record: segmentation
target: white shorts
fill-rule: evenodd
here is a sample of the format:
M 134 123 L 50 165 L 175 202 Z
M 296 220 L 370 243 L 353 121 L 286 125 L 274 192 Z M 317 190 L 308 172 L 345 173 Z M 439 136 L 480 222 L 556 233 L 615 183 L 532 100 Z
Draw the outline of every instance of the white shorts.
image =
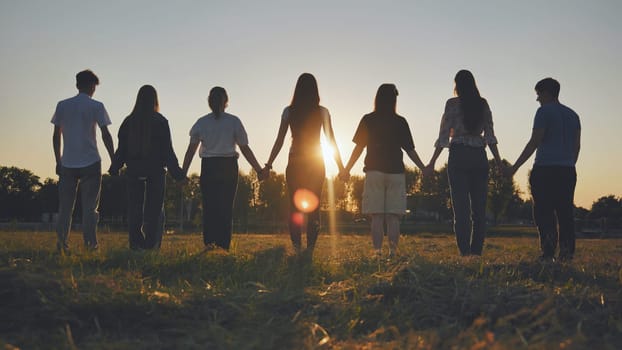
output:
M 387 213 L 405 215 L 406 207 L 405 175 L 403 173 L 399 174 L 390 174 L 377 171 L 368 171 L 365 176 L 362 205 L 362 212 L 365 214 L 376 214 Z

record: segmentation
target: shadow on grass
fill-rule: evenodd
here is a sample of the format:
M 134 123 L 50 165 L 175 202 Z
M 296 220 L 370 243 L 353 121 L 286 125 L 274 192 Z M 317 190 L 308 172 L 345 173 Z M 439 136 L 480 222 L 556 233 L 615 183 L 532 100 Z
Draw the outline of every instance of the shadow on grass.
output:
M 562 265 L 511 260 L 507 263 L 488 263 L 484 260 L 446 258 L 440 247 L 431 247 L 442 262 L 420 257 L 401 256 L 388 261 L 364 256 L 334 266 L 318 257 L 288 255 L 282 246 L 239 255 L 214 252 L 194 255 L 184 251 L 162 253 L 152 252 L 135 253 L 122 249 L 65 257 L 24 249 L 0 254 L 0 339 L 24 348 L 71 348 L 73 343 L 80 348 L 224 348 L 247 349 L 314 348 L 324 343 L 340 347 L 380 344 L 396 348 L 449 348 L 492 347 L 497 341 L 507 348 L 529 347 L 559 347 L 560 341 L 571 341 L 575 347 L 592 346 L 604 348 L 622 342 L 622 296 L 616 276 L 618 267 L 604 264 L 593 267 L 578 263 Z
M 306 287 L 322 279 L 323 270 L 312 264 L 309 256 L 287 256 L 283 247 L 254 252 L 253 256 L 237 256 L 223 254 L 187 254 L 173 258 L 153 253 L 138 254 L 125 251 L 111 251 L 108 256 L 56 257 L 0 269 L 0 300 L 3 320 L 0 324 L 0 339 L 27 348 L 46 347 L 41 344 L 57 344 L 51 347 L 70 347 L 74 343 L 86 348 L 109 347 L 148 348 L 152 347 L 187 348 L 304 348 L 307 323 L 298 322 L 301 310 L 307 302 Z M 52 263 L 49 272 L 43 272 L 37 263 Z M 14 252 L 13 257 L 28 252 Z
M 388 347 L 411 348 L 453 348 L 490 347 L 499 340 L 511 348 L 532 345 L 545 348 L 560 346 L 559 338 L 568 340 L 567 345 L 612 348 L 610 344 L 619 344 L 622 339 L 622 293 L 614 277 L 583 271 L 575 266 L 521 262 L 517 265 L 487 265 L 479 260 L 454 264 L 440 264 L 417 257 L 413 262 L 405 263 L 390 280 L 379 278 L 377 282 L 358 292 L 358 303 L 334 303 L 331 310 L 325 311 L 319 322 L 330 325 L 331 329 L 349 329 L 340 337 L 385 343 Z M 357 317 L 348 321 L 350 326 L 336 324 L 334 314 L 351 314 Z

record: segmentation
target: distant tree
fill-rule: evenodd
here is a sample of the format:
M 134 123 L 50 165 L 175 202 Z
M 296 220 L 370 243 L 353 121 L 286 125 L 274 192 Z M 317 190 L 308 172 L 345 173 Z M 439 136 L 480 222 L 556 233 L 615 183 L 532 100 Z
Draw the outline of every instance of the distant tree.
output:
M 121 176 L 110 176 L 107 174 L 102 174 L 102 179 L 100 201 L 99 205 L 100 221 L 114 221 L 119 220 L 122 222 L 126 222 L 127 214 L 127 180 L 123 172 Z
M 195 226 L 200 225 L 201 219 L 201 203 L 200 176 L 195 173 L 189 175 L 187 180 L 182 183 L 173 180 L 171 176 L 167 173 L 166 180 L 166 189 L 164 205 L 166 216 L 166 221 L 169 226 L 176 224 L 178 228 L 184 229 L 184 223 L 190 223 Z
M 590 212 L 588 209 L 581 207 L 575 207 L 574 210 L 574 216 L 575 218 L 580 220 L 584 220 L 588 219 Z
M 355 212 L 360 214 L 362 211 L 362 203 L 364 184 L 364 176 L 352 175 L 348 182 L 349 193 L 348 198 L 349 196 L 349 201 L 348 201 L 351 205 L 351 209 Z
M 594 202 L 593 203 L 589 215 L 590 219 L 597 219 L 606 218 L 610 220 L 618 220 L 622 218 L 622 197 L 618 198 L 613 195 L 609 195 L 601 197 Z
M 58 194 L 58 182 L 55 180 L 50 178 L 46 178 L 35 195 L 35 201 L 38 205 L 42 213 L 48 213 L 52 214 L 58 212 L 59 199 Z
M 451 218 L 452 214 L 450 196 L 450 192 L 447 175 L 447 163 L 439 171 L 435 171 L 431 176 L 421 177 L 417 190 L 412 196 L 415 204 L 418 211 L 425 211 L 429 213 L 435 213 L 438 220 L 445 220 Z
M 490 170 L 489 175 L 489 180 L 487 204 L 488 209 L 493 217 L 494 224 L 496 224 L 501 217 L 506 215 L 511 204 L 518 205 L 519 206 L 522 201 L 520 197 L 520 192 L 513 178 L 509 178 L 500 174 L 493 160 L 489 160 L 489 166 Z M 504 166 L 510 166 L 509 162 L 502 160 Z
M 420 180 L 421 182 L 422 175 L 421 171 L 417 168 L 411 167 L 406 167 L 405 171 L 405 175 L 406 195 L 413 195 L 418 191 Z
M 347 206 L 348 198 L 348 191 L 347 184 L 341 181 L 336 177 L 331 178 L 327 178 L 323 185 L 321 202 L 321 206 L 322 210 L 330 210 L 330 205 L 329 201 L 331 197 L 331 191 L 334 202 L 334 210 L 346 210 Z M 330 185 L 333 188 L 329 188 Z
M 0 218 L 7 220 L 40 220 L 40 211 L 39 206 L 35 204 L 35 195 L 41 185 L 39 181 L 39 177 L 33 174 L 30 170 L 13 167 L 0 166 Z
M 247 175 L 243 173 L 240 173 L 238 183 L 234 206 L 233 219 L 238 222 L 241 226 L 242 231 L 246 232 L 248 228 L 249 213 L 254 202 L 255 192 L 254 188 L 257 182 L 257 178 L 256 173 L 252 172 Z
M 263 220 L 269 220 L 274 223 L 285 219 L 289 210 L 289 201 L 287 193 L 287 188 L 284 174 L 279 174 L 271 170 L 270 176 L 259 183 L 257 203 L 258 213 Z

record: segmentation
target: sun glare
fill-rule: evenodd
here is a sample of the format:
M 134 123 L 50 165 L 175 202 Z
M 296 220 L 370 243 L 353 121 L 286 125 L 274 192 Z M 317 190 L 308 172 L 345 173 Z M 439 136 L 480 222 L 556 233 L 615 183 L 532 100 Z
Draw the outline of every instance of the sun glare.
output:
M 330 177 L 336 176 L 338 173 L 338 168 L 334 160 L 334 154 L 335 150 L 328 142 L 322 134 L 321 142 L 322 152 L 327 176 Z

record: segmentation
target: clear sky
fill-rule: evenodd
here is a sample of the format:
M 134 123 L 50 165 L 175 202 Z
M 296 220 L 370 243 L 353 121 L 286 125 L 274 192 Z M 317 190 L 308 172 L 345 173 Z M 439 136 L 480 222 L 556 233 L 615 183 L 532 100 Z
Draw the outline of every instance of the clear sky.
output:
M 51 117 L 57 101 L 75 95 L 75 73 L 90 67 L 101 79 L 94 98 L 104 103 L 114 124 L 109 128 L 115 137 L 120 123 L 133 107 L 138 88 L 150 83 L 158 90 L 162 113 L 169 119 L 178 158 L 182 159 L 189 139 L 188 132 L 196 119 L 209 112 L 206 99 L 210 88 L 219 85 L 227 89 L 230 99 L 228 111 L 240 117 L 248 133 L 251 146 L 262 163 L 266 161 L 275 138 L 283 108 L 290 102 L 297 76 L 304 71 L 317 76 L 322 104 L 330 110 L 344 163 L 353 147 L 351 139 L 362 115 L 372 110 L 375 91 L 382 82 L 396 83 L 399 91 L 398 110 L 409 122 L 417 150 L 426 164 L 431 156 L 445 102 L 453 93 L 453 76 L 462 68 L 473 71 L 481 93 L 491 104 L 501 155 L 513 163 L 528 140 L 537 107 L 533 85 L 548 75 L 561 82 L 560 101 L 574 109 L 582 118 L 582 152 L 577 166 L 578 178 L 575 204 L 589 208 L 598 197 L 609 194 L 622 195 L 622 165 L 620 161 L 622 118 L 616 106 L 621 100 L 622 24 L 622 0 L 580 1 L 575 0 L 473 1 L 272 1 L 132 1 L 0 0 L 0 165 L 28 168 L 41 177 L 54 177 Z M 533 162 L 533 157 L 520 169 L 516 179 L 523 191 L 527 191 L 527 172 Z M 287 156 L 285 147 L 275 162 L 275 171 L 284 172 Z M 198 155 L 190 171 L 200 172 Z M 352 171 L 362 173 L 362 158 Z M 240 166 L 247 173 L 251 167 L 241 159 Z M 442 165 L 447 159 L 446 150 L 436 164 Z M 103 155 L 103 168 L 109 167 L 109 159 Z M 100 141 L 100 153 L 106 154 Z

